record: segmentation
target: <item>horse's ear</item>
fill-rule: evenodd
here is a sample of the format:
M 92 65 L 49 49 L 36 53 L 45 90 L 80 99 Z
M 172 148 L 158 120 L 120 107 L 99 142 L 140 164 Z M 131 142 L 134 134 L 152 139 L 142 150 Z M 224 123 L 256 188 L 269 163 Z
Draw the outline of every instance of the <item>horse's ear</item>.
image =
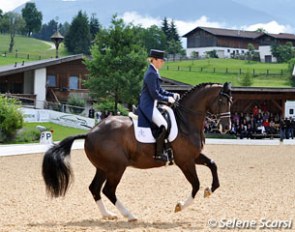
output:
M 225 82 L 223 86 L 223 91 L 229 93 L 231 90 L 231 83 L 229 82 Z

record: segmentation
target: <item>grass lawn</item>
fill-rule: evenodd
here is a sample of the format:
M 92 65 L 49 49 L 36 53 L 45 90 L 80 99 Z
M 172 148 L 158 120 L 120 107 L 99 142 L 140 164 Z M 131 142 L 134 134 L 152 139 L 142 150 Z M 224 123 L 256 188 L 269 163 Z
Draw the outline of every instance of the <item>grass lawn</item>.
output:
M 164 77 L 189 84 L 194 85 L 201 83 L 208 82 L 220 83 L 231 82 L 233 86 L 241 86 L 240 81 L 243 75 L 249 72 L 252 77 L 254 87 L 291 87 L 291 84 L 288 71 L 288 65 L 285 63 L 281 64 L 273 63 L 267 63 L 251 62 L 233 59 L 205 59 L 203 60 L 180 61 L 176 62 L 166 62 L 164 67 L 160 71 L 161 75 Z
M 87 133 L 89 131 L 70 127 L 67 127 L 52 123 L 48 122 L 49 123 L 24 123 L 24 129 L 32 129 L 36 128 L 37 125 L 40 125 L 45 127 L 51 130 L 53 130 L 53 140 L 56 141 L 60 141 L 65 138 L 72 135 L 83 134 Z
M 15 36 L 15 42 L 12 54 L 8 52 L 10 40 L 10 36 L 7 34 L 0 34 L 0 65 L 12 64 L 16 62 L 21 62 L 24 60 L 27 62 L 31 60 L 47 59 L 55 56 L 56 50 L 53 42 L 48 42 L 36 39 L 18 35 Z M 64 56 L 68 55 L 65 48 L 63 42 L 59 48 L 59 55 Z M 4 53 L 6 52 L 6 58 Z

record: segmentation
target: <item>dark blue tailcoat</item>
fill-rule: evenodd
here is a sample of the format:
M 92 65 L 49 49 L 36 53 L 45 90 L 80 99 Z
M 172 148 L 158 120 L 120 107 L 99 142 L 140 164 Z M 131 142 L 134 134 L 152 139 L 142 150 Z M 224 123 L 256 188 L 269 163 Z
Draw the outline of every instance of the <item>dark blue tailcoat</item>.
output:
M 161 88 L 160 83 L 161 79 L 160 76 L 157 71 L 153 65 L 149 65 L 149 66 L 144 76 L 143 88 L 142 88 L 138 110 L 138 126 L 143 127 L 150 127 L 152 122 L 153 109 L 155 100 L 161 101 L 168 102 L 168 98 L 169 96 L 173 96 L 173 93 L 167 91 Z

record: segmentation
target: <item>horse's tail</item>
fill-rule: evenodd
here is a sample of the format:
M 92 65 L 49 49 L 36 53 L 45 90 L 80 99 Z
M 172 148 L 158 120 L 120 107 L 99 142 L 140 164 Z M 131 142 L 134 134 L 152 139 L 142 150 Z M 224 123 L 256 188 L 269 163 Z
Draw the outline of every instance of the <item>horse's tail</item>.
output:
M 42 172 L 43 177 L 46 187 L 47 192 L 53 197 L 64 196 L 69 186 L 72 175 L 72 172 L 69 157 L 70 159 L 70 154 L 72 143 L 73 145 L 74 140 L 79 139 L 85 139 L 87 135 L 85 134 L 83 135 L 79 135 L 67 137 L 58 144 L 53 145 L 45 154 L 43 159 Z

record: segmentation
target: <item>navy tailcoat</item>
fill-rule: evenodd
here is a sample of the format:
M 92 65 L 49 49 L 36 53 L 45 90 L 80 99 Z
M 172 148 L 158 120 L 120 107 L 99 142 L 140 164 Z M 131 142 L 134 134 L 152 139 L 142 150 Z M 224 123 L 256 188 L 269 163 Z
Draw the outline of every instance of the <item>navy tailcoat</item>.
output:
M 149 66 L 144 76 L 143 87 L 141 92 L 139 105 L 138 110 L 138 126 L 143 127 L 150 127 L 152 122 L 152 118 L 154 105 L 154 101 L 156 100 L 161 101 L 168 102 L 168 97 L 171 96 L 173 97 L 173 93 L 169 92 L 165 90 L 160 86 L 161 78 L 159 74 L 153 65 L 149 65 Z

